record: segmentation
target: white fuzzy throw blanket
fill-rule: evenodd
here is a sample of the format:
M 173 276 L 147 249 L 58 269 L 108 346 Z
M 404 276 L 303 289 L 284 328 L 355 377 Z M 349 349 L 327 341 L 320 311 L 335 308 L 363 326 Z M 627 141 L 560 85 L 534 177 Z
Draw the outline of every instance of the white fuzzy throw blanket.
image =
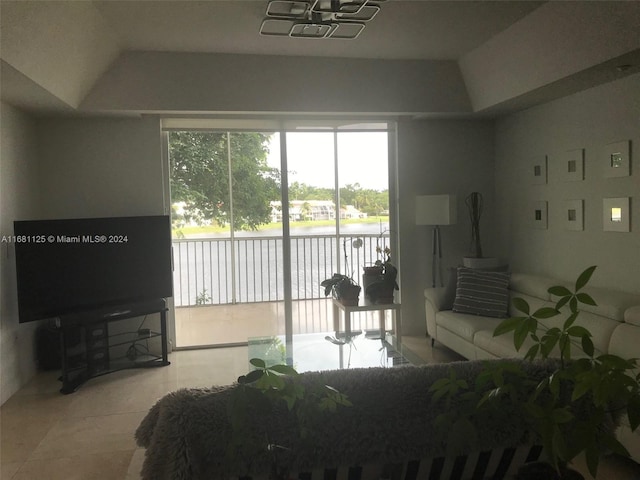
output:
M 435 380 L 449 376 L 449 368 L 455 368 L 458 378 L 467 380 L 471 386 L 483 368 L 484 362 L 471 361 L 413 367 L 353 369 L 303 373 L 297 381 L 327 384 L 348 395 L 354 406 L 340 408 L 335 412 L 323 412 L 304 446 L 297 438 L 294 420 L 284 407 L 266 419 L 256 419 L 255 422 L 267 422 L 278 444 L 293 447 L 286 461 L 293 471 L 308 471 L 314 468 L 377 463 L 393 463 L 442 456 L 446 451 L 446 439 L 436 434 L 435 419 L 440 412 L 432 407 L 429 389 Z M 259 476 L 269 472 L 270 457 L 267 451 L 249 453 L 243 458 L 230 461 L 226 453 L 231 431 L 226 404 L 235 385 L 202 389 L 182 389 L 167 395 L 153 406 L 138 428 L 135 435 L 138 445 L 147 448 L 142 473 L 143 480 L 212 480 L 241 476 Z M 478 450 L 487 450 L 498 447 L 517 446 L 528 441 L 528 435 L 520 418 L 503 410 L 499 420 L 478 426 Z M 551 372 L 549 363 L 524 363 L 532 378 L 541 379 Z M 256 436 L 263 437 L 262 429 L 257 429 Z

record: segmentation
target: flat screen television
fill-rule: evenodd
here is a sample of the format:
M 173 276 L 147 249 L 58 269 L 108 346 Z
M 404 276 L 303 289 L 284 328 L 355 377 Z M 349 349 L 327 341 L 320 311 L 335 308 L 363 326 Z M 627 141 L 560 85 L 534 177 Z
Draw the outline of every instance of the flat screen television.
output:
M 172 296 L 172 265 L 170 216 L 149 216 L 22 221 L 14 221 L 19 317 L 20 323 L 62 316 L 90 310 L 114 308 L 158 300 Z

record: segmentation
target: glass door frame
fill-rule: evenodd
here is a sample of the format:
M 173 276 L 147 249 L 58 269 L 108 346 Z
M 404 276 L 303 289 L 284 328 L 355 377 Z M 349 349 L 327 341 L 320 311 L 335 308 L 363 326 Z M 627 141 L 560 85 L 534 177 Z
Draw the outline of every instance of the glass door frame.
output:
M 285 336 L 287 351 L 287 360 L 291 361 L 291 349 L 293 333 L 292 288 L 291 234 L 289 208 L 289 187 L 287 145 L 287 133 L 297 131 L 314 132 L 333 132 L 334 144 L 334 168 L 336 211 L 336 248 L 340 250 L 340 190 L 338 171 L 339 162 L 338 153 L 338 134 L 345 132 L 358 132 L 376 130 L 386 132 L 388 141 L 388 184 L 389 206 L 389 230 L 398 233 L 398 223 L 397 152 L 397 130 L 395 120 L 334 120 L 328 119 L 306 120 L 284 120 L 204 118 L 193 119 L 185 118 L 168 118 L 161 121 L 161 133 L 164 182 L 164 209 L 167 214 L 171 214 L 169 139 L 168 132 L 172 130 L 201 130 L 232 133 L 237 132 L 254 132 L 278 134 L 280 139 L 280 167 L 283 249 L 283 277 L 285 324 Z M 176 332 L 175 311 L 175 303 L 173 297 L 168 300 L 168 330 L 170 351 L 175 345 Z M 391 249 L 396 252 L 396 260 L 399 264 L 400 255 L 397 233 L 390 238 Z M 370 127 L 378 124 L 378 128 Z M 226 139 L 230 143 L 230 135 Z

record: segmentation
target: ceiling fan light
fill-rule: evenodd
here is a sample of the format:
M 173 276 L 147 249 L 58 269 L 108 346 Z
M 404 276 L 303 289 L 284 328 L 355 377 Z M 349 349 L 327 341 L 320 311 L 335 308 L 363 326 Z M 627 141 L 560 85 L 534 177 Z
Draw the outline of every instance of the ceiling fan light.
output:
M 267 16 L 274 17 L 297 18 L 305 18 L 311 7 L 311 5 L 308 1 L 300 0 L 271 0 L 267 7 Z
M 316 0 L 311 9 L 316 12 L 344 13 L 349 14 L 357 14 L 363 6 L 366 5 L 368 0 Z
M 294 21 L 285 19 L 264 19 L 261 25 L 260 32 L 261 35 L 276 36 L 289 36 L 290 33 L 295 23 Z
M 344 22 L 336 25 L 338 26 L 330 33 L 330 38 L 341 39 L 354 39 L 358 37 L 360 33 L 364 30 L 366 24 L 360 23 L 348 23 Z
M 335 15 L 335 19 L 339 21 L 341 20 L 358 21 L 364 22 L 372 20 L 375 16 L 380 10 L 380 7 L 376 5 L 366 5 L 355 14 L 337 13 Z
M 335 27 L 333 24 L 315 23 L 298 23 L 293 26 L 290 33 L 290 37 L 305 38 L 324 38 L 331 34 Z

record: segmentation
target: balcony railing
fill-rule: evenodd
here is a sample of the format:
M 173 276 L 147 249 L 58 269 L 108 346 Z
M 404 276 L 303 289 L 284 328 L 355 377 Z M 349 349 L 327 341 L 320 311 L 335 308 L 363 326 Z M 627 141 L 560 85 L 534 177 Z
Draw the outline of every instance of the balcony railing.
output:
M 174 261 L 174 300 L 176 306 L 213 305 L 256 302 L 271 302 L 284 300 L 283 238 L 272 236 L 255 236 L 234 238 L 173 239 Z M 292 290 L 292 300 L 324 299 L 324 290 L 319 284 L 337 271 L 351 275 L 360 284 L 363 267 L 374 263 L 379 257 L 375 246 L 385 247 L 389 241 L 388 236 L 362 234 L 337 237 L 333 235 L 291 236 Z M 362 239 L 362 245 L 358 247 L 358 239 Z

